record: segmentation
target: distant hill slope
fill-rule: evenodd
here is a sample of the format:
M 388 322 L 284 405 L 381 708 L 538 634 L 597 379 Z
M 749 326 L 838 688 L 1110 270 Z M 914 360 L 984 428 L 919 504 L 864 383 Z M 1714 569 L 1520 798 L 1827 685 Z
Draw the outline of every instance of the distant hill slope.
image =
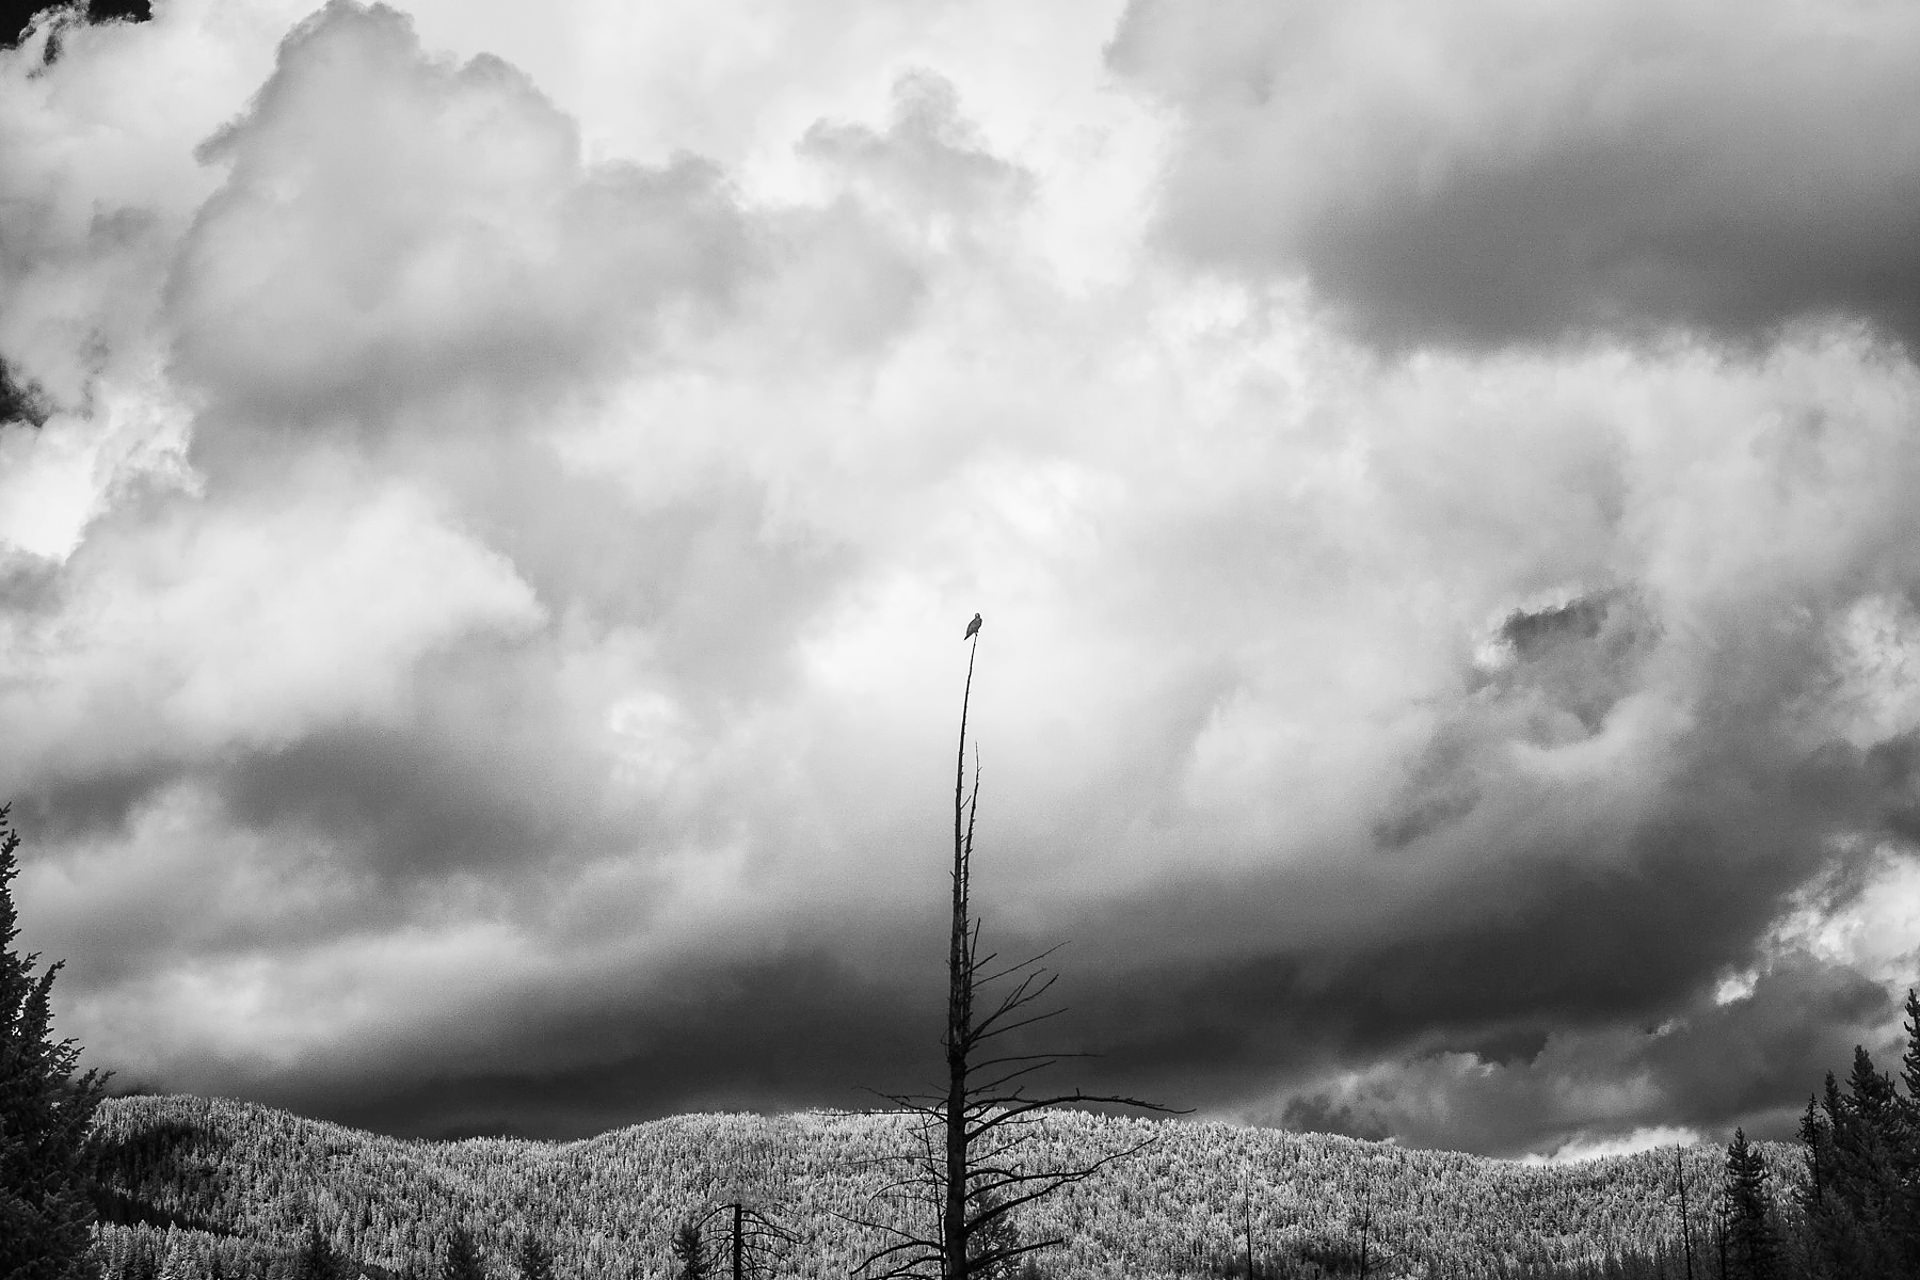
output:
M 447 1229 L 457 1221 L 473 1230 L 495 1275 L 508 1277 L 512 1252 L 529 1230 L 551 1242 L 561 1277 L 650 1278 L 668 1273 L 670 1233 L 689 1214 L 739 1198 L 786 1226 L 798 1237 L 779 1274 L 844 1278 L 881 1239 L 847 1220 L 879 1217 L 872 1195 L 898 1172 L 886 1164 L 913 1136 L 902 1117 L 837 1113 L 678 1116 L 567 1144 L 489 1138 L 446 1142 L 395 1140 L 232 1100 L 167 1096 L 109 1099 L 100 1110 L 106 1214 L 126 1226 L 103 1234 L 110 1280 L 137 1275 L 171 1247 L 195 1275 L 217 1253 L 223 1274 L 277 1272 L 313 1219 L 338 1249 L 376 1273 L 428 1272 Z M 1287 1274 L 1351 1274 L 1365 1223 L 1371 1276 L 1486 1275 L 1502 1262 L 1561 1262 L 1678 1244 L 1673 1150 L 1557 1167 L 1537 1167 L 1336 1137 L 1240 1127 L 1059 1113 L 1046 1119 L 1033 1158 L 1072 1162 L 1153 1140 L 1097 1178 L 1030 1207 L 1017 1223 L 1025 1239 L 1060 1235 L 1069 1242 L 1038 1257 L 1047 1276 L 1201 1277 L 1243 1254 L 1250 1215 L 1255 1258 Z M 1683 1157 L 1696 1231 L 1703 1230 L 1722 1173 L 1719 1149 L 1695 1146 Z M 1790 1182 L 1797 1151 L 1777 1146 L 1769 1160 Z

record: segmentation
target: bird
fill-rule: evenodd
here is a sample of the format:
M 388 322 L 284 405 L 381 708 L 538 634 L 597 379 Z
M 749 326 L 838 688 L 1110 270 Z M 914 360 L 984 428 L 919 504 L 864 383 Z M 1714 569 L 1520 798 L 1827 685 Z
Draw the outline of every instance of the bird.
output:
M 979 631 L 982 624 L 982 616 L 977 612 L 969 623 L 962 640 L 973 638 Z

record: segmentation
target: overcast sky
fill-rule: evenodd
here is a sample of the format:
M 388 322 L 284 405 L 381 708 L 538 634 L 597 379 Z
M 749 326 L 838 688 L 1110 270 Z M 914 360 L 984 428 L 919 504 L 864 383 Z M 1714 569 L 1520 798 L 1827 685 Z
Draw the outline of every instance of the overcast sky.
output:
M 13 422 L 0 429 L 0 787 L 27 842 L 17 889 L 27 944 L 63 958 L 57 1024 L 125 1084 L 243 1096 L 393 1133 L 576 1135 L 685 1109 L 853 1106 L 939 1075 L 952 751 L 971 614 L 985 614 L 972 714 L 984 772 L 976 876 L 990 937 L 1011 953 L 1061 942 L 1062 1046 L 1100 1052 L 1057 1078 L 1231 1118 L 1516 1156 L 1790 1130 L 1805 1097 L 1861 1043 L 1896 1054 L 1900 1002 L 1920 965 L 1920 220 L 1920 10 L 1903 0 L 1303 0 L 804 0 L 349 3 L 159 0 L 148 24 L 42 22 L 0 60 L 0 346 Z

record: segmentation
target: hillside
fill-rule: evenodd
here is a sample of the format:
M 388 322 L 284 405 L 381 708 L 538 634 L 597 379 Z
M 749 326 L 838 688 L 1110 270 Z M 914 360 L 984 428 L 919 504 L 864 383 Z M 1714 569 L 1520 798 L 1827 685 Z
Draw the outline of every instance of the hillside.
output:
M 678 1116 L 567 1144 L 500 1139 L 434 1142 L 391 1139 L 240 1102 L 170 1096 L 110 1099 L 98 1117 L 109 1215 L 122 1224 L 102 1229 L 109 1280 L 159 1267 L 172 1252 L 176 1274 L 276 1275 L 312 1220 L 339 1250 L 372 1271 L 425 1274 L 451 1224 L 466 1223 L 497 1276 L 529 1230 L 551 1242 L 562 1277 L 655 1277 L 667 1274 L 671 1231 L 691 1213 L 737 1199 L 758 1207 L 797 1236 L 778 1274 L 843 1278 L 881 1238 L 847 1220 L 879 1216 L 871 1197 L 891 1176 L 885 1157 L 903 1150 L 910 1131 L 900 1117 L 838 1113 Z M 1037 1259 L 1047 1276 L 1169 1277 L 1210 1275 L 1242 1254 L 1249 1215 L 1257 1261 L 1287 1275 L 1343 1274 L 1354 1268 L 1365 1222 L 1371 1276 L 1487 1275 L 1503 1264 L 1596 1259 L 1623 1249 L 1650 1252 L 1679 1237 L 1672 1150 L 1569 1166 L 1537 1167 L 1330 1136 L 1210 1124 L 1132 1120 L 1071 1113 L 1048 1118 L 1034 1158 L 1075 1160 L 1153 1140 L 1093 1182 L 1068 1189 L 1019 1218 L 1021 1233 L 1068 1240 Z M 1684 1154 L 1697 1231 L 1721 1176 L 1721 1151 L 1703 1145 Z M 1796 1153 L 1781 1146 L 1769 1158 L 1790 1179 Z

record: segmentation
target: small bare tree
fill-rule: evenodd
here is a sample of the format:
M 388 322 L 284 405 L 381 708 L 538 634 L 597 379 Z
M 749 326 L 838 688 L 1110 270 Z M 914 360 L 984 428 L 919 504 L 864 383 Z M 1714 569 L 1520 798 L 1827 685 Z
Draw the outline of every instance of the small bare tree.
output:
M 688 1217 L 679 1231 L 684 1235 L 691 1229 L 692 1253 L 700 1256 L 703 1276 L 711 1276 L 718 1280 L 743 1280 L 771 1276 L 786 1250 L 799 1242 L 793 1234 L 755 1208 L 738 1199 L 709 1207 L 704 1213 Z M 713 1239 L 715 1218 L 726 1254 L 717 1257 L 708 1242 Z M 675 1251 L 677 1258 L 683 1252 L 676 1235 Z
M 1675 1193 L 1678 1199 L 1679 1213 L 1682 1230 L 1686 1280 L 1694 1280 L 1693 1255 L 1693 1243 L 1687 1197 L 1685 1174 L 1683 1162 L 1684 1148 L 1677 1145 L 1675 1151 Z
M 921 1118 L 918 1152 L 900 1157 L 908 1171 L 883 1189 L 881 1197 L 910 1212 L 931 1202 L 939 1207 L 937 1222 L 917 1228 L 861 1220 L 860 1224 L 899 1238 L 868 1256 L 856 1271 L 872 1280 L 917 1277 L 927 1280 L 967 1280 L 1005 1274 L 1020 1256 L 1064 1242 L 1058 1237 L 1022 1241 L 1011 1229 L 1011 1212 L 1094 1174 L 1145 1146 L 1144 1142 L 1064 1167 L 1031 1167 L 1024 1150 L 1043 1111 L 1084 1104 L 1113 1104 L 1166 1113 L 1173 1109 L 1130 1097 L 1079 1092 L 1034 1097 L 1026 1093 L 1029 1078 L 1065 1058 L 1087 1055 L 1055 1051 L 1021 1052 L 1001 1038 L 1059 1015 L 1065 1009 L 1038 1007 L 1058 977 L 1043 964 L 1057 947 L 1016 963 L 1000 964 L 997 953 L 981 951 L 981 920 L 972 912 L 970 896 L 974 833 L 981 774 L 976 747 L 972 789 L 967 788 L 967 727 L 980 621 L 977 614 L 966 634 L 971 646 L 961 714 L 955 785 L 947 1024 L 943 1041 L 947 1070 L 947 1088 L 940 1094 L 884 1095 L 903 1113 Z

